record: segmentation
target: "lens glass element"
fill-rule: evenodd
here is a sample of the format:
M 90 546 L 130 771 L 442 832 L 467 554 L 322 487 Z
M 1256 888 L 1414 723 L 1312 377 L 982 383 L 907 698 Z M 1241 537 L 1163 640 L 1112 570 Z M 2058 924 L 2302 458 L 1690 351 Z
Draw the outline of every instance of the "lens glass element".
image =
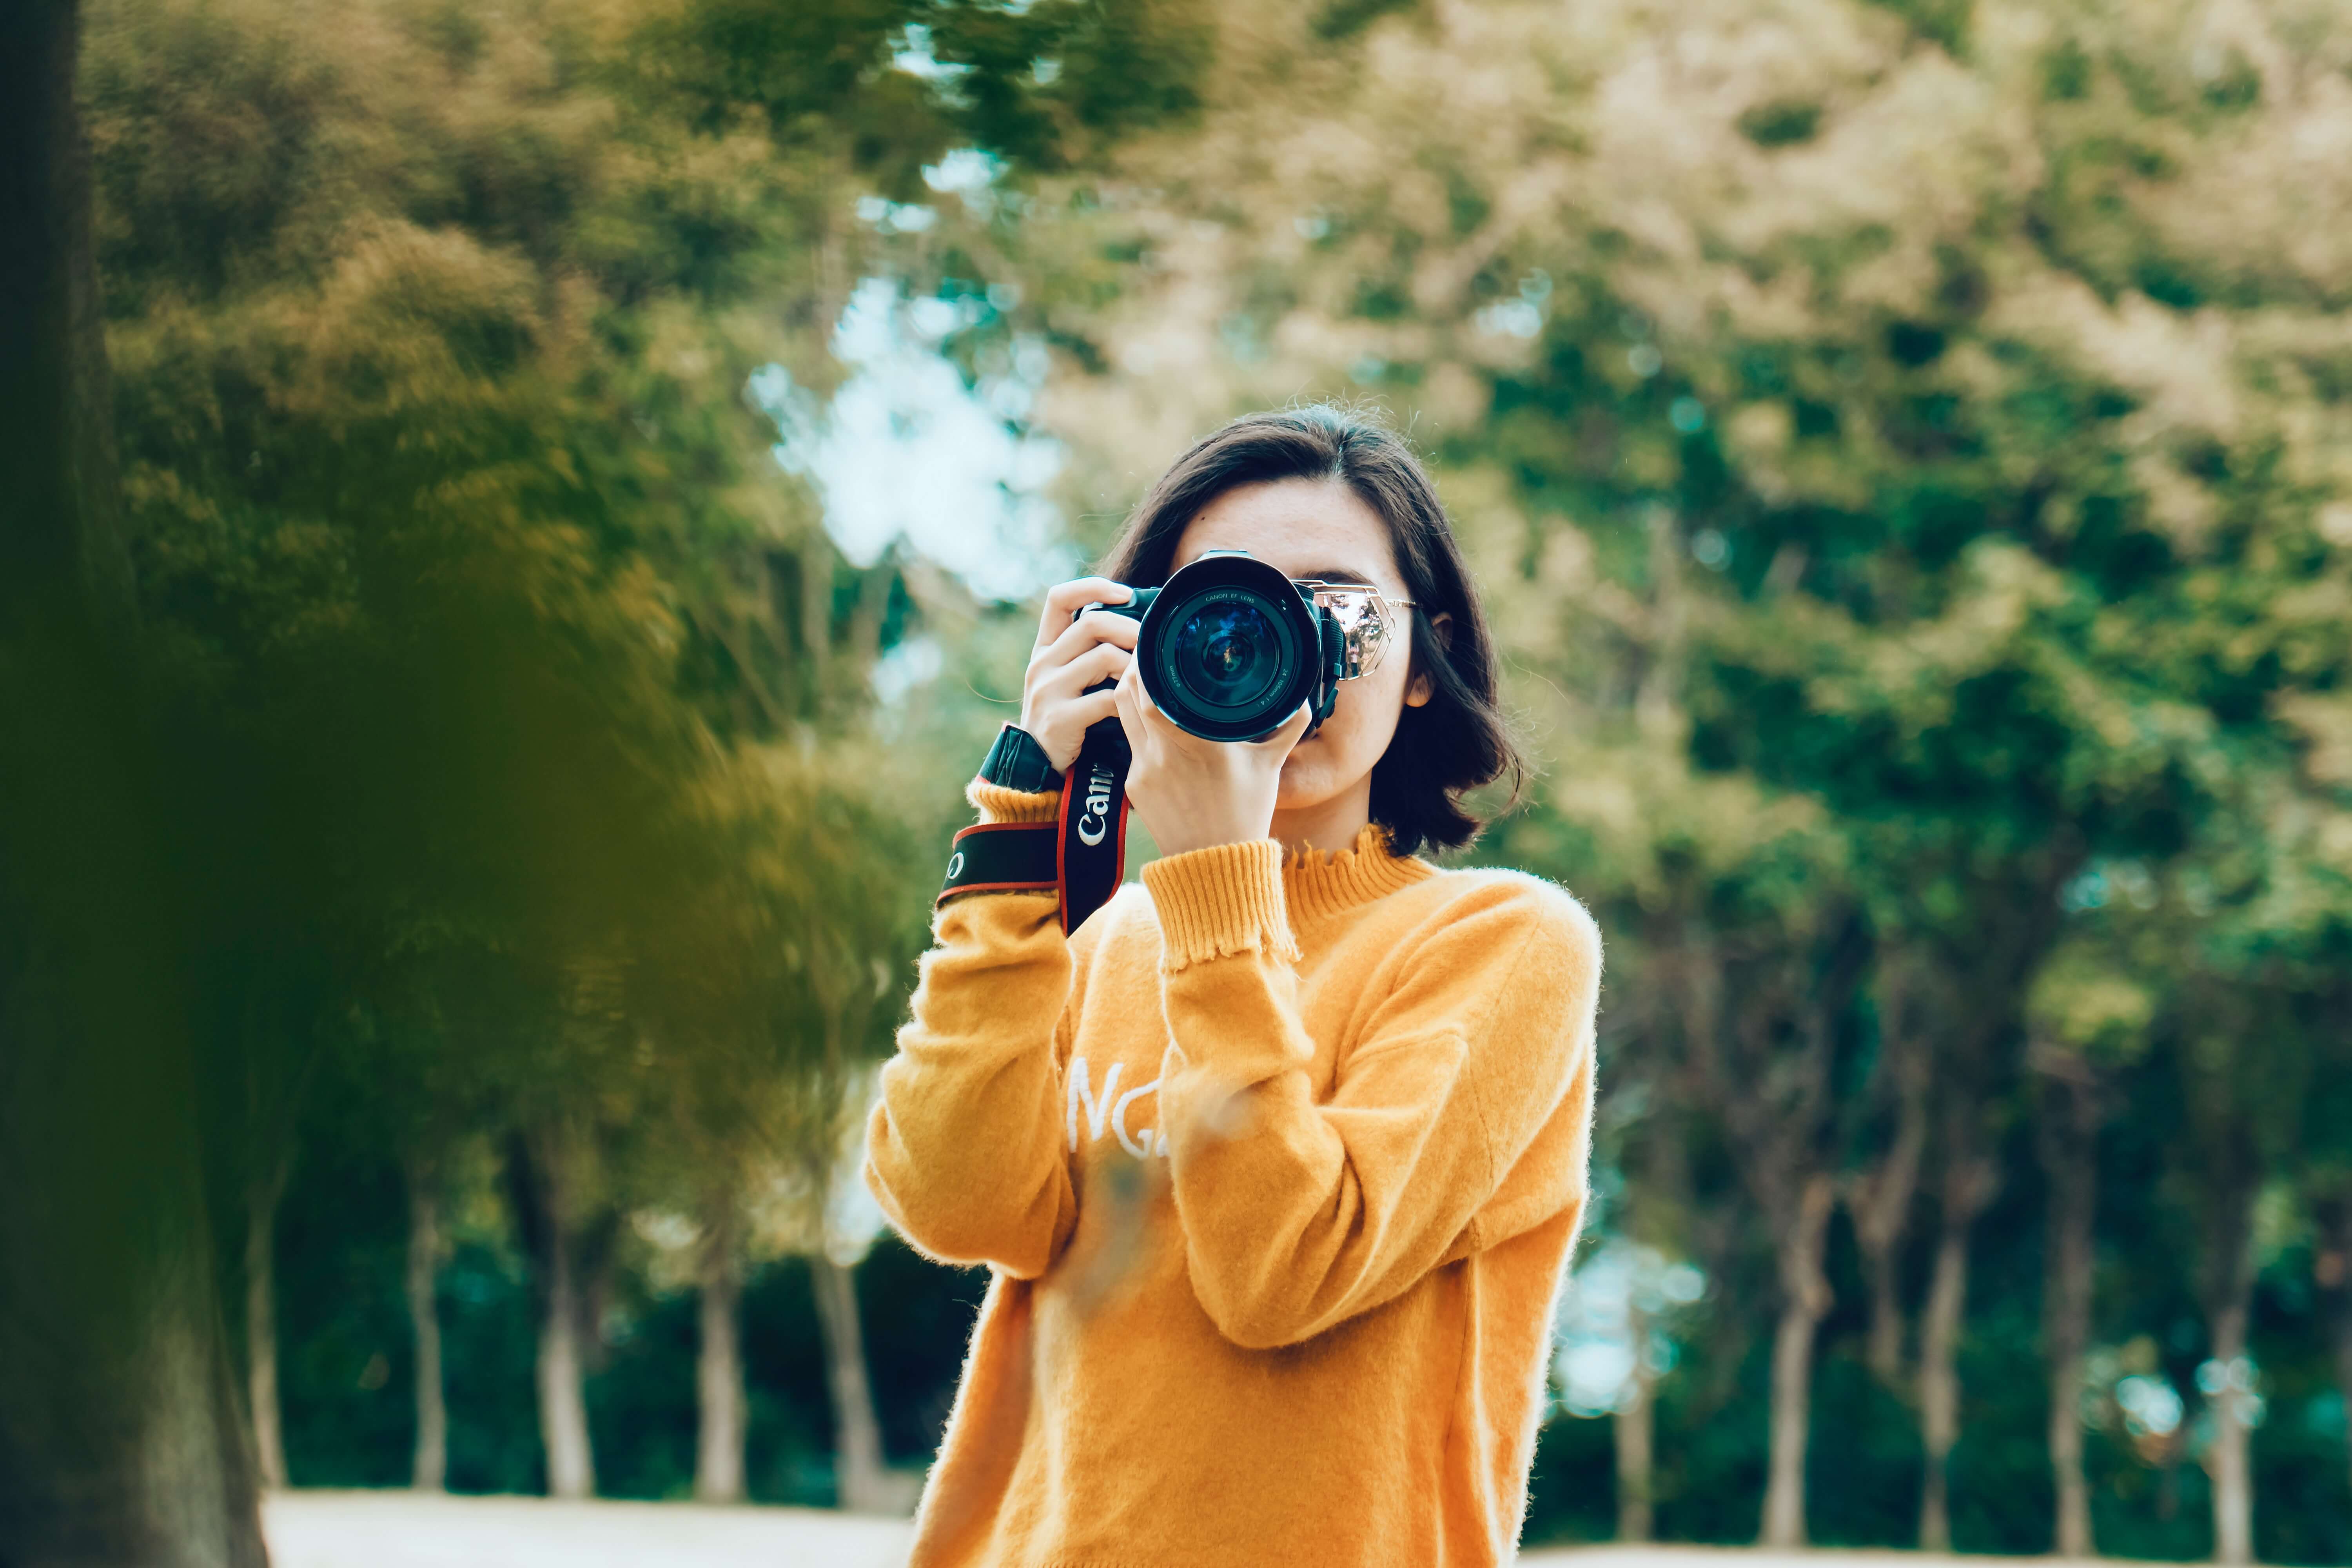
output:
M 1285 634 L 1255 595 L 1231 590 L 1206 595 L 1187 612 L 1170 637 L 1166 663 L 1187 696 L 1212 709 L 1244 709 L 1264 702 L 1290 673 L 1292 661 L 1285 657 Z

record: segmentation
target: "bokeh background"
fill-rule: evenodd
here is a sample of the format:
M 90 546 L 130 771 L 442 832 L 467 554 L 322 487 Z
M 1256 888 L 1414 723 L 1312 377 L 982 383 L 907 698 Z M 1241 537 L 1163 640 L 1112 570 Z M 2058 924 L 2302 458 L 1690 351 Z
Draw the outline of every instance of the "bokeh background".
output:
M 219 1344 L 264 1482 L 905 1508 L 939 1434 L 984 1277 L 932 1265 L 885 1233 L 856 1181 L 856 1127 L 907 995 L 959 789 L 1016 696 L 1038 588 L 1083 566 L 1163 463 L 1223 417 L 1329 399 L 1382 412 L 1434 466 L 1493 612 L 1532 773 L 1470 858 L 1554 877 L 1593 908 L 1609 940 L 1593 1217 L 1563 1301 L 1527 1538 L 1759 1541 L 2328 1564 L 2352 1551 L 2352 15 L 2320 0 L 86 0 L 79 79 L 136 614 L 150 955 L 180 1033 Z

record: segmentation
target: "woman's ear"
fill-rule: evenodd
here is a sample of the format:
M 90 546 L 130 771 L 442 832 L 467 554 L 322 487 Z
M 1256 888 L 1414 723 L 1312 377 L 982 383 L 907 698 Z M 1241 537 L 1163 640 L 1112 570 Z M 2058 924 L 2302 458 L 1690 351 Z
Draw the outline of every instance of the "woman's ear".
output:
M 1410 679 L 1404 700 L 1407 707 L 1418 707 L 1427 705 L 1433 694 L 1433 683 L 1425 670 L 1416 669 Z M 1453 618 L 1449 613 L 1441 612 L 1430 618 L 1431 633 L 1442 648 L 1450 648 Z

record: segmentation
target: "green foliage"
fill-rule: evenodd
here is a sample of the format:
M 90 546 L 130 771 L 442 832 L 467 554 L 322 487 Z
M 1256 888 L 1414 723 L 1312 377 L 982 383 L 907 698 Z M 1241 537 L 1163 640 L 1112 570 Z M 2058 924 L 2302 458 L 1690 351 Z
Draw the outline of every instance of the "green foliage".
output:
M 2345 1016 L 2352 842 L 2339 693 L 2352 678 L 2352 511 L 2335 346 L 2352 253 L 2312 243 L 2292 146 L 2345 125 L 2333 84 L 2352 49 L 2340 16 L 2284 0 L 2216 29 L 2188 5 L 2043 13 L 1967 4 L 1652 8 L 1503 5 L 1341 39 L 1314 6 L 1247 20 L 1195 136 L 1142 141 L 1125 159 L 1135 206 L 1088 217 L 1085 243 L 1136 261 L 1115 291 L 1059 311 L 1104 364 L 1213 366 L 1180 391 L 1139 370 L 1095 374 L 1065 420 L 1139 472 L 1166 430 L 1289 396 L 1376 396 L 1441 460 L 1545 774 L 1481 853 L 1559 876 L 1594 905 L 1612 946 L 1603 1085 L 1622 1096 L 1627 1225 L 1727 1277 L 1710 1336 L 1735 1351 L 1770 1285 L 1741 1286 L 1797 1175 L 1876 1171 L 1895 1132 L 1864 1100 L 1899 1016 L 1889 989 L 1905 972 L 1944 1105 L 2000 1152 L 2002 1189 L 2037 1194 L 2000 1223 L 2031 1235 L 2041 1221 L 2028 1087 L 2041 1072 L 2089 1073 L 2174 1118 L 2133 1170 L 2109 1131 L 2100 1180 L 2168 1194 L 2125 1282 L 2101 1279 L 2095 1341 L 2120 1333 L 2134 1292 L 2158 1312 L 2192 1425 L 2217 1268 L 2245 1232 L 2256 1187 L 2320 1171 L 2308 1100 Z M 1986 1400 L 2037 1358 L 2038 1251 L 1982 1290 L 1963 1366 L 1970 1404 L 1954 1465 L 1956 1531 L 1978 1549 L 2046 1548 L 2044 1413 Z M 1815 1472 L 1816 1531 L 1902 1542 L 1916 1487 L 1861 1451 L 1903 1418 L 1842 1362 L 1832 1320 L 1814 1436 L 1845 1456 Z M 2197 1550 L 2156 1515 L 2197 1510 L 2181 1449 L 2126 1442 L 2114 1415 L 2093 1447 L 2103 1541 Z M 1662 1476 L 1723 1437 L 1687 1346 L 1660 1391 Z M 2320 1320 L 2302 1311 L 2256 1354 L 2265 1368 L 2312 1353 Z M 1685 1514 L 1661 1501 L 1669 1533 L 1736 1540 L 1754 1521 Z M 1746 1476 L 1710 1468 L 1704 1496 L 1753 1500 L 1761 1431 Z M 2263 1251 L 2255 1309 L 2291 1289 L 2294 1262 Z M 1833 990 L 1849 920 L 1870 957 L 1849 994 Z M 2265 1468 L 2260 1519 L 2302 1488 Z M 1706 1019 L 1732 1029 L 1720 1058 L 1694 1049 Z M 1911 1240 L 1902 1296 L 1916 1304 L 1926 1259 Z
M 1213 60 L 1214 35 L 1201 0 L 1042 0 L 1021 8 L 970 4 L 945 7 L 929 26 L 938 58 L 958 69 L 959 124 L 971 139 L 1035 169 L 1067 169 L 1126 133 L 1184 121 L 1202 103 L 1202 79 Z

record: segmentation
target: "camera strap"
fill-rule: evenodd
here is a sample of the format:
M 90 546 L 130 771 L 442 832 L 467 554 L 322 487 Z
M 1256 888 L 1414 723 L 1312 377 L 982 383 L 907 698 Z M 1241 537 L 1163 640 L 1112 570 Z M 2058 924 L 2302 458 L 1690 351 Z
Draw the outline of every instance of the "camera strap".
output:
M 1070 934 L 1114 895 L 1123 878 L 1129 804 L 1124 788 L 1132 755 L 1117 719 L 1098 721 L 1088 732 L 1066 777 L 1056 820 L 1049 823 L 999 823 L 971 826 L 955 834 L 946 877 L 936 904 L 969 892 L 1056 891 L 1063 930 Z
M 1074 932 L 1090 914 L 1112 899 L 1123 879 L 1126 833 L 1129 807 L 1125 786 L 1132 757 L 1125 733 L 1117 717 L 1097 721 L 1088 731 L 1064 784 L 1056 843 L 1056 868 L 1065 933 Z

